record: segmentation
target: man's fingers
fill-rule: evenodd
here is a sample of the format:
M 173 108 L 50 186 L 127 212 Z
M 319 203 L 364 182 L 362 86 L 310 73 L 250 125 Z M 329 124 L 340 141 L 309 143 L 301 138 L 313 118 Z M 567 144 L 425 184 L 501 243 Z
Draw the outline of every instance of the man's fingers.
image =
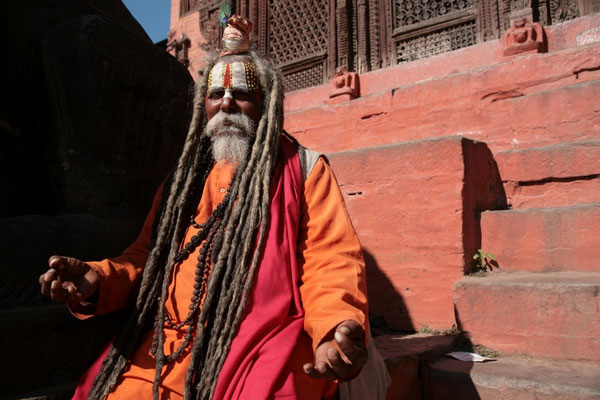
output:
M 64 303 L 66 300 L 66 291 L 58 280 L 53 280 L 50 285 L 50 295 L 51 299 L 55 302 Z
M 303 369 L 306 374 L 310 377 L 314 379 L 320 379 L 321 377 L 320 373 L 317 371 L 316 370 L 313 364 L 307 363 L 303 365 Z
M 331 368 L 334 372 L 337 378 L 346 378 L 351 375 L 354 369 L 354 366 L 346 360 L 343 360 L 338 351 L 334 349 L 329 349 L 327 353 L 328 361 Z
M 316 371 L 324 378 L 326 379 L 333 380 L 337 379 L 338 377 L 334 370 L 325 362 L 317 362 L 315 366 Z
M 62 285 L 63 289 L 66 294 L 66 299 L 71 306 L 74 306 L 78 304 L 82 301 L 82 298 L 81 293 L 79 293 L 75 285 L 71 282 L 67 282 Z
M 310 377 L 314 379 L 323 379 L 334 380 L 339 378 L 337 374 L 327 363 L 323 362 L 318 362 L 314 364 L 307 363 L 303 365 L 303 369 L 306 374 Z
M 334 336 L 337 343 L 344 355 L 347 359 L 346 361 L 351 364 L 356 366 L 360 366 L 363 359 L 363 357 L 366 361 L 366 350 L 364 346 L 364 342 L 357 340 L 351 340 L 347 335 L 341 334 L 338 330 Z
M 54 269 L 50 269 L 45 273 L 40 276 L 39 281 L 41 288 L 41 293 L 47 296 L 50 296 L 50 290 L 52 281 L 56 280 L 56 272 Z
M 359 326 L 358 331 L 350 329 L 346 326 L 339 326 L 334 335 L 336 342 L 342 351 L 346 361 L 356 367 L 360 367 L 366 361 L 367 353 L 364 343 L 364 339 L 361 328 Z

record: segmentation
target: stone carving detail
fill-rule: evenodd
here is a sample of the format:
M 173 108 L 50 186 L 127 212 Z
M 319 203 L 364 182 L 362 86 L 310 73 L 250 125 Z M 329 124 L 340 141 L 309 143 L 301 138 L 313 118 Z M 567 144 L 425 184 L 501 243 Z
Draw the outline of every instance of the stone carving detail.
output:
M 396 16 L 396 27 L 399 27 L 414 24 L 434 18 L 449 14 L 453 12 L 468 8 L 473 6 L 476 0 L 432 0 L 428 1 L 414 0 L 395 0 Z
M 479 10 L 481 23 L 480 27 L 482 39 L 485 41 L 495 39 L 498 37 L 500 27 L 499 26 L 499 5 L 497 1 L 487 0 L 481 0 L 479 6 Z
M 333 77 L 333 72 L 342 67 L 359 74 L 403 62 L 420 59 L 502 37 L 512 24 L 523 19 L 545 25 L 600 11 L 600 0 L 371 0 L 237 0 L 232 2 L 232 8 L 253 20 L 258 41 L 258 51 L 268 55 L 283 72 L 287 90 L 294 90 L 324 83 Z M 192 8 L 197 6 L 204 22 L 214 19 L 202 10 L 217 10 L 219 0 L 181 0 Z M 201 28 L 210 48 L 217 46 L 219 28 L 204 24 Z
M 204 6 L 211 5 L 209 4 L 215 2 L 211 0 L 181 0 L 181 6 L 180 11 L 181 9 L 181 15 L 185 14 L 189 12 L 200 8 Z
M 359 97 L 358 75 L 354 72 L 350 72 L 344 67 L 338 69 L 332 83 L 333 89 L 329 97 L 338 99 L 341 101 L 350 100 Z
M 345 1 L 338 0 L 336 6 L 336 23 L 337 27 L 336 31 L 337 51 L 337 66 L 348 68 L 349 64 L 348 56 L 350 52 L 349 46 L 350 42 L 348 37 L 349 27 L 348 9 Z
M 413 38 L 404 40 L 397 42 L 397 63 L 415 60 L 447 52 L 476 44 L 477 42 L 477 33 L 475 21 L 469 22 L 457 25 L 438 31 Z
M 324 80 L 324 63 L 319 63 L 308 68 L 288 73 L 284 75 L 284 88 L 286 92 L 323 84 Z
M 209 8 L 207 7 L 200 10 L 200 14 L 199 23 L 201 32 L 205 42 L 199 44 L 199 47 L 206 51 L 211 51 L 220 48 L 221 29 L 218 19 L 218 7 Z
M 523 18 L 523 20 L 515 22 L 512 28 L 505 32 L 503 39 L 503 47 L 505 56 L 531 52 L 541 52 L 545 51 L 546 45 L 545 37 L 541 23 L 532 23 Z
M 276 64 L 280 66 L 308 58 L 316 53 L 326 53 L 328 49 L 328 24 L 329 2 L 325 0 L 310 0 L 304 1 L 282 0 L 270 0 L 270 15 L 269 34 L 270 54 Z
M 191 44 L 190 39 L 184 34 L 177 35 L 177 33 L 174 29 L 168 32 L 167 41 L 167 51 L 173 55 L 180 63 L 187 67 L 189 66 L 188 50 Z
M 531 7 L 531 0 L 512 0 L 511 3 L 511 9 L 521 9 Z
M 579 9 L 577 0 L 551 0 L 549 1 L 551 20 L 552 24 L 560 23 L 565 21 L 573 19 L 579 16 Z

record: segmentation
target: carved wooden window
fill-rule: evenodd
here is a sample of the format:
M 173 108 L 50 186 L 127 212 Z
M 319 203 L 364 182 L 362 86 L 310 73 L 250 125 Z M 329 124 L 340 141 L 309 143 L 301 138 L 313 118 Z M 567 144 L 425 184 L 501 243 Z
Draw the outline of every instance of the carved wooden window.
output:
M 472 45 L 477 43 L 477 20 L 478 10 L 475 0 L 453 0 L 449 1 L 439 0 L 425 1 L 413 0 L 396 0 L 394 6 L 395 13 L 393 39 L 395 46 L 397 62 L 410 61 L 447 52 Z
M 540 1 L 540 22 L 547 24 L 553 24 L 560 23 L 585 15 L 593 13 L 600 12 L 600 0 L 548 0 L 546 1 Z
M 192 11 L 208 6 L 212 5 L 218 7 L 221 1 L 209 0 L 181 0 L 180 15 L 184 15 L 191 11 Z
M 236 0 L 232 5 L 233 10 L 251 19 L 258 41 L 258 50 L 271 58 L 282 70 L 287 91 L 300 89 L 329 82 L 338 67 L 361 73 L 395 64 L 423 58 L 455 50 L 500 37 L 512 21 L 525 18 L 545 24 L 552 24 L 595 12 L 600 12 L 600 0 L 302 0 Z M 201 14 L 201 26 L 209 27 L 220 1 L 182 0 L 187 10 L 197 8 Z M 202 28 L 211 43 L 217 43 L 219 28 Z
M 309 0 L 305 1 L 285 0 L 269 0 L 268 51 L 274 63 L 283 70 L 285 87 L 287 91 L 323 84 L 327 76 L 327 55 L 329 47 L 329 0 Z

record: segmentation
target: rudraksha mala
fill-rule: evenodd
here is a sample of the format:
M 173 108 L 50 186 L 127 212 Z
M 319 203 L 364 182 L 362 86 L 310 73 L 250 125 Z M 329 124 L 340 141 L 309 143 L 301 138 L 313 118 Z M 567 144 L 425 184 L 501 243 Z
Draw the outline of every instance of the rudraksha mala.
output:
M 187 317 L 178 323 L 174 323 L 166 309 L 162 310 L 165 316 L 165 323 L 171 328 L 177 330 L 187 326 L 183 342 L 171 355 L 165 355 L 165 361 L 172 362 L 180 357 L 181 355 L 191 344 L 200 308 L 200 304 L 205 293 L 210 272 L 211 263 L 214 249 L 220 247 L 218 243 L 222 241 L 222 224 L 225 211 L 231 196 L 231 184 L 235 179 L 237 172 L 233 174 L 227 190 L 227 194 L 203 224 L 197 224 L 192 216 L 191 225 L 199 230 L 181 249 L 175 256 L 173 262 L 179 263 L 187 259 L 194 250 L 200 245 L 195 272 L 194 288 Z M 151 352 L 156 357 L 158 345 L 158 338 L 155 332 L 153 340 Z M 212 168 L 211 165 L 203 178 L 203 187 L 208 174 Z M 158 311 L 155 318 L 155 330 L 159 319 Z

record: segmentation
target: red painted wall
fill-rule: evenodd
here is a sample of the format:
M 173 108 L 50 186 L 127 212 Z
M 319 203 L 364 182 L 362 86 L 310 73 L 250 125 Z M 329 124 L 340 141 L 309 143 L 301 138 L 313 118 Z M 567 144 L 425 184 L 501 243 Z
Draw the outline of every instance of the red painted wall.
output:
M 514 206 L 529 204 L 566 205 L 584 201 L 600 201 L 600 187 L 597 181 L 576 182 L 571 185 L 585 185 L 585 193 L 562 190 L 561 182 L 544 185 L 544 177 L 536 178 L 541 184 L 517 188 L 509 171 L 534 167 L 543 156 L 527 158 L 515 167 L 513 161 L 523 156 L 499 153 L 556 144 L 599 140 L 600 134 L 600 14 L 545 28 L 548 44 L 548 53 L 504 57 L 501 40 L 492 41 L 453 52 L 360 75 L 360 98 L 329 104 L 330 84 L 287 93 L 285 104 L 285 128 L 304 145 L 328 154 L 367 255 L 371 311 L 395 329 L 449 328 L 456 322 L 453 298 L 454 285 L 469 270 L 472 253 L 481 246 L 480 211 L 507 207 L 507 196 Z M 195 78 L 205 56 L 198 44 L 205 42 L 200 33 L 198 11 L 179 18 L 179 0 L 172 0 L 171 28 L 191 38 L 190 71 Z M 577 173 L 576 168 L 563 173 L 570 177 Z

